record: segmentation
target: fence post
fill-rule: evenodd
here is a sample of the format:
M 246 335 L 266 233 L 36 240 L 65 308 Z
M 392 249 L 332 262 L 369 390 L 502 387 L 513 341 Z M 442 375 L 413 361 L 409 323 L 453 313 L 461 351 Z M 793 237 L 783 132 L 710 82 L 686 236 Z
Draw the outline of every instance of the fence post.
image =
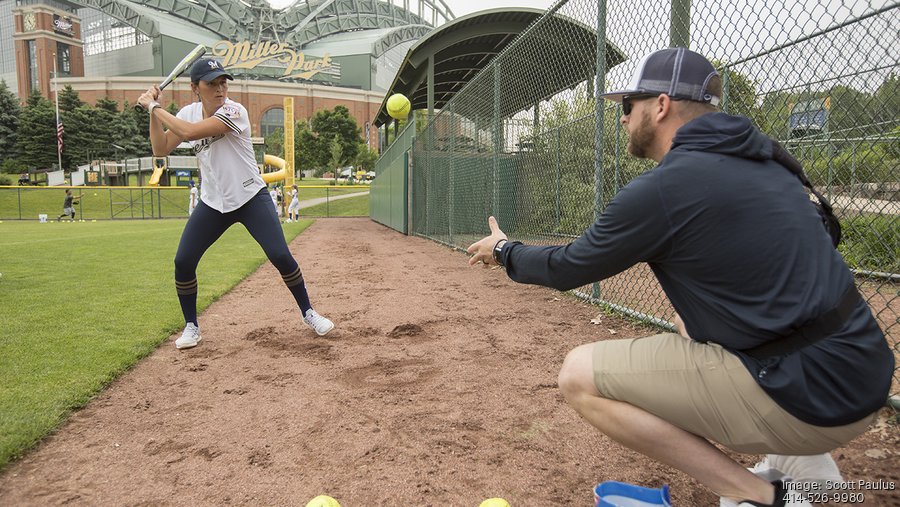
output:
M 622 125 L 621 122 L 616 122 L 616 132 L 615 155 L 614 189 L 617 191 L 621 188 L 621 167 L 622 163 L 621 144 Z M 618 117 L 621 107 L 621 106 L 616 106 L 617 115 Z
M 503 135 L 501 132 L 503 125 L 500 116 L 500 64 L 495 59 L 492 63 L 493 71 L 492 76 L 494 79 L 494 105 L 492 113 L 494 117 L 494 139 L 492 140 L 494 145 L 494 158 L 493 162 L 494 168 L 494 206 L 492 207 L 494 216 L 502 225 L 504 221 L 500 217 L 500 152 L 503 141 Z
M 454 164 L 456 149 L 457 127 L 459 124 L 459 118 L 451 119 L 450 142 L 450 152 L 451 156 L 447 158 L 449 163 L 448 172 L 448 216 L 447 220 L 448 244 L 453 245 L 454 199 L 455 195 L 454 188 Z
M 730 103 L 729 102 L 730 83 L 729 74 L 726 69 L 723 69 L 722 74 L 723 94 L 721 107 L 722 111 L 726 113 L 730 113 L 729 108 Z
M 595 219 L 599 218 L 603 208 L 603 156 L 604 126 L 604 99 L 599 95 L 605 91 L 606 69 L 606 25 L 607 9 L 606 0 L 598 0 L 597 13 L 596 84 L 594 88 L 595 97 L 595 200 L 594 213 Z M 600 294 L 599 282 L 595 282 L 592 286 L 592 294 L 595 299 L 599 298 Z
M 555 130 L 556 152 L 555 162 L 556 170 L 556 231 L 559 232 L 561 225 L 561 174 L 560 131 L 561 127 L 557 127 Z
M 675 47 L 679 46 L 689 48 L 690 40 L 690 16 L 691 0 L 672 0 L 671 5 L 670 34 L 670 47 Z
M 19 219 L 21 220 L 22 219 L 22 215 L 21 194 L 21 188 L 17 189 L 18 210 Z

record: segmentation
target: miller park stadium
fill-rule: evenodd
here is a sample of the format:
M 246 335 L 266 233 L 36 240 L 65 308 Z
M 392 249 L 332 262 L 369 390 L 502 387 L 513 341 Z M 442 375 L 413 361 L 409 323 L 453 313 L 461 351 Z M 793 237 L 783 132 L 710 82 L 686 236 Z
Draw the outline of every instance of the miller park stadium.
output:
M 359 125 L 363 142 L 376 150 L 381 149 L 377 128 L 390 121 L 383 107 L 388 92 L 418 93 L 418 99 L 410 94 L 414 108 L 439 108 L 513 38 L 542 12 L 527 8 L 495 9 L 456 18 L 443 0 L 388 2 L 377 0 L 350 1 L 346 0 L 298 1 L 277 10 L 264 0 L 83 0 L 0 0 L 0 77 L 23 104 L 34 89 L 52 102 L 57 91 L 69 86 L 88 105 L 104 98 L 132 105 L 143 91 L 162 80 L 191 49 L 200 44 L 235 78 L 229 89 L 229 97 L 245 105 L 250 115 L 252 136 L 263 137 L 284 126 L 284 98 L 292 98 L 294 121 L 307 120 L 319 111 L 344 105 Z M 166 88 L 163 101 L 182 105 L 192 101 L 189 77 L 182 76 Z

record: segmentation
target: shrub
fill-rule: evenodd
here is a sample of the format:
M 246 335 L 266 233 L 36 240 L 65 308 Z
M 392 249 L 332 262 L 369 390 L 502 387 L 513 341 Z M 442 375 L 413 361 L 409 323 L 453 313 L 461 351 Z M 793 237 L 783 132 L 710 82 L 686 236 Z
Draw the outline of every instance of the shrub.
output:
M 858 269 L 891 273 L 900 273 L 900 225 L 898 217 L 889 215 L 861 215 L 853 217 L 846 218 L 841 221 L 843 237 L 839 250 L 850 267 Z
M 887 143 L 865 142 L 846 147 L 833 155 L 821 153 L 810 161 L 804 161 L 804 165 L 809 176 L 817 185 L 847 185 L 861 183 L 876 183 L 896 180 L 897 167 L 900 162 L 895 156 Z

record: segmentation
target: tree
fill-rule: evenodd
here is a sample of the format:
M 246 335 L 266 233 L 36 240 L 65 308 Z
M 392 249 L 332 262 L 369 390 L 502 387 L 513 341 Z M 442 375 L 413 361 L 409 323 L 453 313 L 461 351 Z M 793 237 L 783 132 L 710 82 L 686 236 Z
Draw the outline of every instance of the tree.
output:
M 295 125 L 295 168 L 302 171 L 304 170 L 317 169 L 317 176 L 324 172 L 324 164 L 319 163 L 319 138 L 313 134 L 306 121 L 298 121 Z
M 310 121 L 310 129 L 298 130 L 298 147 L 295 151 L 305 159 L 311 161 L 315 167 L 324 168 L 330 165 L 331 149 L 332 140 L 337 136 L 341 145 L 342 151 L 341 165 L 345 165 L 356 158 L 360 143 L 360 129 L 356 121 L 345 106 L 338 105 L 332 110 L 319 110 Z
M 337 180 L 340 174 L 340 169 L 343 165 L 342 161 L 344 156 L 342 143 L 340 135 L 335 134 L 330 144 L 329 151 L 330 154 L 329 167 L 333 168 L 334 172 L 334 179 Z
M 900 116 L 900 76 L 891 73 L 884 81 L 880 87 L 876 90 L 874 103 L 876 111 L 873 116 L 873 120 L 880 123 L 887 122 L 895 123 Z M 878 128 L 879 131 L 885 131 L 889 126 L 885 125 Z
M 118 136 L 118 141 L 116 144 L 126 149 L 124 155 L 129 158 L 142 157 L 150 155 L 152 150 L 149 138 L 149 115 L 141 109 L 141 111 L 131 106 L 130 102 L 126 101 L 123 105 L 123 110 L 119 113 L 123 131 Z M 146 122 L 146 126 L 142 125 Z
M 71 111 L 86 104 L 80 99 L 80 98 L 77 92 L 70 85 L 66 85 L 63 90 L 59 92 L 59 96 L 58 98 L 60 114 Z
M 373 171 L 379 156 L 378 152 L 363 143 L 360 147 L 358 154 L 355 161 L 355 165 L 358 170 L 367 171 L 365 172 Z
M 10 160 L 17 156 L 17 133 L 19 126 L 19 121 L 20 107 L 17 97 L 10 91 L 4 79 L 0 81 L 0 159 L 6 160 Z
M 96 154 L 96 149 L 99 144 L 98 139 L 103 139 L 104 132 L 99 124 L 100 118 L 97 109 L 86 104 L 69 112 L 66 116 L 66 141 L 64 153 L 72 165 L 88 164 L 91 160 L 99 158 Z
M 91 152 L 94 158 L 103 159 L 114 159 L 116 156 L 116 150 L 111 144 L 114 140 L 118 140 L 123 124 L 119 121 L 121 117 L 119 113 L 118 102 L 105 97 L 97 100 L 95 107 L 96 135 L 93 141 L 93 148 Z
M 284 149 L 284 130 L 281 128 L 277 128 L 267 136 L 264 139 L 267 152 L 278 156 L 282 158 L 285 156 Z
M 828 129 L 835 137 L 842 138 L 858 137 L 872 133 L 873 117 L 877 108 L 873 96 L 844 85 L 836 85 L 830 89 L 827 95 L 830 99 L 830 107 L 828 121 Z
M 772 137 L 783 141 L 790 138 L 789 125 L 789 120 L 792 106 L 798 102 L 798 98 L 796 94 L 783 91 L 776 91 L 764 95 L 761 106 L 759 108 L 757 124 L 762 131 Z
M 737 115 L 742 115 L 750 118 L 756 125 L 760 125 L 759 111 L 756 104 L 756 85 L 750 78 L 731 68 L 727 68 L 723 69 L 720 62 L 712 62 L 719 72 L 722 79 L 724 99 L 724 111 L 730 114 Z
M 16 146 L 20 154 L 20 160 L 32 168 L 46 169 L 57 163 L 56 119 L 53 105 L 40 94 L 39 90 L 33 90 L 29 96 L 26 105 L 20 112 Z

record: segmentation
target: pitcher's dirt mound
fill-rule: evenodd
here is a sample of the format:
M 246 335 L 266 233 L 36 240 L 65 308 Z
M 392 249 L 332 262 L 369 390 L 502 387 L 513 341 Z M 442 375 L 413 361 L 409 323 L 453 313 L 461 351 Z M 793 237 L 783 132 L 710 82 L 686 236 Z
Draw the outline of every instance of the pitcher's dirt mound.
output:
M 600 310 L 551 290 L 514 284 L 502 272 L 468 267 L 464 255 L 423 239 L 406 237 L 366 219 L 321 219 L 291 244 L 306 277 L 315 307 L 338 326 L 328 337 L 318 337 L 302 324 L 293 301 L 274 268 L 268 263 L 200 316 L 205 340 L 199 347 L 179 352 L 169 341 L 120 379 L 32 453 L 0 474 L 0 505 L 78 504 L 83 505 L 302 505 L 319 494 L 334 496 L 346 507 L 399 506 L 476 506 L 485 498 L 502 496 L 514 506 L 592 506 L 592 485 L 604 480 L 621 480 L 653 486 L 669 483 L 678 506 L 716 505 L 718 499 L 685 476 L 620 447 L 593 430 L 565 405 L 555 383 L 565 352 L 584 342 L 649 334 L 653 331 L 607 315 L 592 325 Z M 896 427 L 883 424 L 834 455 L 850 478 L 899 483 Z M 865 492 L 870 505 L 899 505 L 897 491 Z

